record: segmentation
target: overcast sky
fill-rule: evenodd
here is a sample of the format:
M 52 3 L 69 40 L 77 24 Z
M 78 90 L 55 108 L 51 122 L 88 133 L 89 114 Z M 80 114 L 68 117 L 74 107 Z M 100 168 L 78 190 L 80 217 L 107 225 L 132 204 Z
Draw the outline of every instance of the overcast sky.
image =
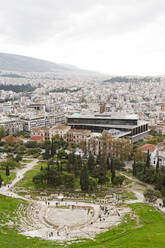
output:
M 165 74 L 165 0 L 4 0 L 0 0 L 0 52 L 12 53 L 30 56 L 45 59 L 59 63 L 63 63 L 72 64 L 82 68 L 92 70 L 114 74 L 125 74 L 156 75 Z

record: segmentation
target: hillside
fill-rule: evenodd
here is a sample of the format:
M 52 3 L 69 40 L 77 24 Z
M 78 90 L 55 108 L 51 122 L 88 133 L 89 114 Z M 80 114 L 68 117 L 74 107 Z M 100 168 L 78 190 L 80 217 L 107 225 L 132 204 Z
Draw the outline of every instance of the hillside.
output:
M 34 58 L 30 57 L 12 54 L 2 53 L 0 53 L 0 70 L 6 71 L 25 72 L 46 72 L 71 73 L 84 74 L 93 73 L 91 72 L 85 71 L 71 65 L 59 64 L 44 60 Z

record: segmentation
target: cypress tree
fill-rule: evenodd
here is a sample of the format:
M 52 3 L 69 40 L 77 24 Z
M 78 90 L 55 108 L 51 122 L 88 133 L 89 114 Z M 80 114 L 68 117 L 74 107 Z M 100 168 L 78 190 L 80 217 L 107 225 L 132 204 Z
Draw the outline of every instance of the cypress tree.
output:
M 0 176 L 0 188 L 2 185 L 2 180 L 3 182 L 1 175 Z
M 156 173 L 160 172 L 159 171 L 159 158 L 158 156 L 156 167 Z
M 112 159 L 111 163 L 112 161 L 111 166 L 111 180 L 112 184 L 114 184 L 115 174 L 115 169 L 114 164 Z
M 132 165 L 133 170 L 132 173 L 133 171 L 133 176 L 136 176 L 136 162 L 134 157 L 134 161 Z
M 95 161 L 93 156 L 91 152 L 89 155 L 89 157 L 87 162 L 87 166 L 90 173 L 92 173 L 94 169 L 95 165 Z
M 107 157 L 107 169 L 110 170 L 111 169 L 111 165 L 109 159 L 109 157 Z
M 84 191 L 88 191 L 89 187 L 89 181 L 88 172 L 86 166 L 84 166 L 81 171 L 80 178 L 80 182 L 81 190 Z
M 45 148 L 44 159 L 49 159 L 51 154 L 50 155 L 51 146 L 51 142 L 46 140 L 45 143 Z
M 51 155 L 53 158 L 55 154 L 54 147 L 54 139 L 52 137 L 51 144 Z
M 10 171 L 8 165 L 6 167 L 6 176 L 9 176 L 10 175 Z
M 99 164 L 100 166 L 102 159 L 102 158 L 100 150 L 99 151 L 99 152 L 96 159 L 96 164 Z
M 149 149 L 147 153 L 146 167 L 149 168 L 150 166 L 150 156 Z
M 110 170 L 112 174 L 113 163 L 114 164 L 113 158 L 112 157 L 110 165 Z

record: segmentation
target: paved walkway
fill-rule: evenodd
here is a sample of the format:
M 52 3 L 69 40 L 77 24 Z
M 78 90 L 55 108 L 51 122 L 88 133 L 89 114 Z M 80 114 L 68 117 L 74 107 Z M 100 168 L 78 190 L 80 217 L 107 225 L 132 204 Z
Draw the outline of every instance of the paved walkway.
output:
M 37 164 L 38 160 L 39 159 L 32 159 L 34 160 L 30 163 L 24 164 L 24 165 L 23 169 L 20 169 L 16 171 L 16 177 L 11 183 L 1 187 L 0 190 L 0 194 L 13 197 L 13 198 L 17 198 L 22 199 L 27 201 L 28 199 L 24 197 L 22 197 L 17 194 L 12 192 L 12 188 L 22 179 L 23 179 L 25 173 L 30 170 Z

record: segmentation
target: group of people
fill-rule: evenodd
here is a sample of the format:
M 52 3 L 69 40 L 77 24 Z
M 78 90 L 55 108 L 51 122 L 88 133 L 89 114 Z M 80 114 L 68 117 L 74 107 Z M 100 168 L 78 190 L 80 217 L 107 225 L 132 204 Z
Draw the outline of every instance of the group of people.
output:
M 100 205 L 100 208 L 102 212 L 102 214 L 99 214 L 99 218 L 100 222 L 103 221 L 105 221 L 105 217 L 108 217 L 110 214 L 110 210 L 107 210 L 109 209 L 105 206 Z
M 48 235 L 49 238 L 53 237 L 53 232 L 50 232 Z

